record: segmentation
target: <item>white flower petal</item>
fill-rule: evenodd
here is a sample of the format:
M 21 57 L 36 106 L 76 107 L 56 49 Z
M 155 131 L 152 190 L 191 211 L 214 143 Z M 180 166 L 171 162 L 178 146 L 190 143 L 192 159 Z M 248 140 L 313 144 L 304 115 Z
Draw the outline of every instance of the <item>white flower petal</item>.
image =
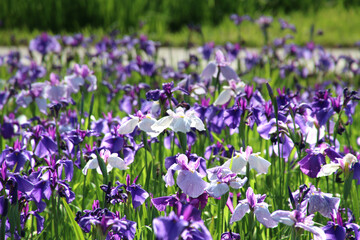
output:
M 224 167 L 230 168 L 231 170 L 232 172 L 237 173 L 243 175 L 247 174 L 246 173 L 246 169 L 247 161 L 245 157 L 240 154 L 237 154 L 232 160 L 233 161 L 232 164 L 231 169 L 230 167 L 231 161 L 231 159 L 224 163 L 223 166 Z
M 97 158 L 92 158 L 94 159 L 89 160 L 85 166 L 82 171 L 83 174 L 86 175 L 89 168 L 90 169 L 95 169 L 99 167 Z
M 260 174 L 266 174 L 268 171 L 268 169 L 271 164 L 270 162 L 261 157 L 254 154 L 251 154 L 249 157 L 248 162 L 249 160 L 250 169 L 254 169 Z
M 224 90 L 220 93 L 218 97 L 213 104 L 215 106 L 220 106 L 226 103 L 230 100 L 233 93 L 234 92 L 230 89 L 226 89 Z
M 153 131 L 162 133 L 166 128 L 169 128 L 171 123 L 172 123 L 173 119 L 173 117 L 169 116 L 165 116 L 167 117 L 164 117 L 155 122 L 151 127 Z
M 170 126 L 171 129 L 176 132 L 180 132 L 185 133 L 190 132 L 190 127 L 191 121 L 190 123 L 189 119 L 181 118 L 174 118 Z
M 121 170 L 125 170 L 128 169 L 127 165 L 126 165 L 124 160 L 119 157 L 118 157 L 116 153 L 114 155 L 114 153 L 110 155 L 107 160 L 108 165 L 112 165 L 110 166 L 117 168 Z
M 201 119 L 194 115 L 191 118 L 191 122 L 190 126 L 191 128 L 195 128 L 199 131 L 205 131 L 205 127 L 204 124 Z
M 88 80 L 90 84 L 90 85 L 87 90 L 90 91 L 95 91 L 97 88 L 97 80 L 96 76 L 92 75 L 88 76 L 87 75 L 86 80 Z
M 157 122 L 156 121 L 155 119 L 148 117 L 146 117 L 140 121 L 138 125 L 138 126 L 142 131 L 147 132 L 153 132 L 152 125 Z
M 274 221 L 282 223 L 287 225 L 290 226 L 294 225 L 295 223 L 290 217 L 291 212 L 289 211 L 279 210 L 272 212 L 271 216 Z
M 332 175 L 335 172 L 340 168 L 340 164 L 335 163 L 331 162 L 333 163 L 326 164 L 321 167 L 320 171 L 317 175 L 317 177 L 320 177 Z
M 137 117 L 133 117 L 133 118 L 129 120 L 123 124 L 122 124 L 118 130 L 119 135 L 120 134 L 124 134 L 123 135 L 132 133 L 136 127 L 139 122 L 139 118 Z

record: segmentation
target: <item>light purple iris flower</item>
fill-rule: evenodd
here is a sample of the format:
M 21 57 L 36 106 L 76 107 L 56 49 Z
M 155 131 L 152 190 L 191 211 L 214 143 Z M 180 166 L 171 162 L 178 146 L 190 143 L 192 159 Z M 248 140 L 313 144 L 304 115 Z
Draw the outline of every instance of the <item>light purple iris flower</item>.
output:
M 318 211 L 324 217 L 330 218 L 334 211 L 337 212 L 339 209 L 340 202 L 340 198 L 336 197 L 332 197 L 332 194 L 324 193 L 317 189 L 314 185 L 310 185 L 309 188 L 305 184 L 301 189 L 292 193 L 292 198 L 295 203 L 297 211 L 298 210 L 306 211 L 307 208 L 309 214 L 313 214 Z M 302 202 L 297 202 L 300 198 Z
M 239 188 L 243 187 L 247 180 L 247 178 L 246 177 L 242 179 L 238 177 L 237 178 L 237 173 L 232 172 L 229 168 L 221 167 L 217 167 L 210 169 L 206 172 L 208 172 L 208 177 L 211 182 L 209 186 L 205 189 L 209 194 L 211 196 L 215 198 L 219 198 L 220 197 L 229 191 L 229 186 L 235 189 L 239 189 Z
M 87 65 L 83 65 L 81 66 L 77 64 L 75 64 L 73 71 L 74 72 L 71 76 L 66 76 L 64 80 L 68 85 L 68 90 L 70 94 L 78 92 L 80 90 L 80 86 L 84 86 L 85 82 L 86 79 L 89 83 L 89 87 L 86 89 L 89 91 L 95 91 L 97 88 L 97 79 L 95 75 L 93 75 L 93 71 L 90 70 Z
M 195 162 L 189 161 L 187 156 L 181 153 L 176 159 L 176 163 L 172 164 L 168 170 L 167 174 L 163 178 L 166 183 L 166 186 L 172 186 L 175 184 L 173 176 L 175 171 L 179 171 L 177 178 L 177 184 L 183 192 L 190 196 L 190 197 L 195 198 L 201 195 L 209 184 L 202 179 L 207 174 L 202 174 L 196 171 L 200 165 L 201 158 L 198 158 Z
M 217 61 L 211 61 L 205 68 L 201 74 L 201 77 L 204 78 L 208 79 L 215 75 L 218 71 L 220 71 L 223 77 L 227 80 L 238 80 L 239 78 L 236 72 L 230 67 L 229 68 L 229 64 L 226 60 L 224 55 L 221 50 L 217 50 L 215 54 L 215 60 Z
M 304 213 L 298 210 L 291 211 L 277 210 L 271 214 L 271 217 L 274 221 L 285 224 L 289 226 L 293 226 L 296 228 L 301 228 L 312 233 L 313 233 L 314 239 L 315 240 L 323 240 L 327 239 L 324 232 L 321 228 L 314 226 L 314 222 L 312 221 L 313 217 L 313 215 L 306 216 Z
M 273 228 L 277 226 L 277 222 L 272 218 L 270 213 L 268 209 L 268 204 L 264 202 L 266 195 L 254 194 L 253 190 L 250 186 L 246 193 L 246 199 L 240 201 L 240 202 L 236 207 L 232 216 L 230 220 L 230 224 L 234 224 L 233 223 L 242 219 L 246 213 L 253 212 L 255 215 L 257 220 L 266 227 L 269 228 Z

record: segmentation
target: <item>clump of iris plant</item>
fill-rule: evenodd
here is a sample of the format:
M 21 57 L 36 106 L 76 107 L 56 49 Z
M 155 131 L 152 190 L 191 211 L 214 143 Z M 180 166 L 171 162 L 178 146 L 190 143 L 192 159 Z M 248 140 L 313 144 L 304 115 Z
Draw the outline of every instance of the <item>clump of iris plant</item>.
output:
M 157 239 L 162 240 L 188 239 L 201 239 L 208 240 L 212 239 L 209 231 L 206 227 L 201 219 L 201 212 L 197 209 L 190 205 L 181 205 L 176 213 L 172 211 L 168 216 L 155 218 L 153 222 L 154 233 Z
M 100 208 L 98 200 L 95 200 L 93 205 L 92 210 L 84 210 L 84 212 L 77 212 L 75 220 L 79 225 L 84 232 L 89 233 L 93 227 L 92 234 L 94 238 L 99 239 L 127 239 L 131 240 L 134 239 L 136 231 L 136 223 L 132 221 L 126 219 L 126 216 L 120 217 L 119 212 L 114 213 L 109 210 L 105 208 L 104 209 Z

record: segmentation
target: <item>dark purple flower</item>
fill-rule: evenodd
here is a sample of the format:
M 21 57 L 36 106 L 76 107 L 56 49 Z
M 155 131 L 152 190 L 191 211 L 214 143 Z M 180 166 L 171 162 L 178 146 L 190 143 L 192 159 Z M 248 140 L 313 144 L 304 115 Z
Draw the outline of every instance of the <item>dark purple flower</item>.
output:
M 239 240 L 241 239 L 240 234 L 231 232 L 224 232 L 223 234 L 222 232 L 221 239 L 222 240 Z
M 178 213 L 170 212 L 169 216 L 156 218 L 153 221 L 153 226 L 155 235 L 157 239 L 166 240 L 176 240 L 180 238 L 185 239 L 201 239 L 208 240 L 212 239 L 212 238 L 208 230 L 205 226 L 202 220 L 195 216 L 199 215 L 199 211 L 190 205 L 186 205 L 183 210 L 178 209 Z
M 26 146 L 22 146 L 22 145 L 18 139 L 14 142 L 14 147 L 8 147 L 1 153 L 0 158 L 0 164 L 6 163 L 6 167 L 11 170 L 15 169 L 14 170 L 15 174 L 16 173 L 22 170 L 24 165 L 25 165 L 26 161 L 32 161 L 30 165 L 34 165 L 34 163 L 32 159 L 32 154 L 31 152 L 26 150 Z
M 316 178 L 321 169 L 321 166 L 326 163 L 325 158 L 325 157 L 322 152 L 322 147 L 314 149 L 307 149 L 306 151 L 308 154 L 301 160 L 298 163 L 300 166 L 301 171 L 308 176 L 312 178 Z
M 83 215 L 79 210 L 76 215 L 75 220 L 79 225 L 83 231 L 87 233 L 90 232 L 92 224 L 95 227 L 100 229 L 104 237 L 114 237 L 114 239 L 127 239 L 131 240 L 134 239 L 136 231 L 136 223 L 132 221 L 127 220 L 126 217 L 120 218 L 118 211 L 115 213 L 111 212 L 107 209 L 102 209 L 98 207 L 98 204 L 93 204 L 93 211 L 85 210 Z
M 58 151 L 58 147 L 56 143 L 49 137 L 45 135 L 43 135 L 36 148 L 33 154 L 40 158 L 42 158 L 46 156 L 49 156 L 57 152 Z
M 348 219 L 345 223 L 343 219 L 340 211 L 336 212 L 336 215 L 332 213 L 332 221 L 329 221 L 326 226 L 322 228 L 324 231 L 326 235 L 326 239 L 334 240 L 341 239 L 356 239 L 356 240 L 360 239 L 360 227 L 358 224 L 354 223 L 354 217 L 350 209 L 347 210 Z
M 209 61 L 212 53 L 213 53 L 215 45 L 214 42 L 211 42 L 207 43 L 201 47 L 199 48 L 198 49 L 199 52 L 202 53 L 204 59 L 208 61 Z

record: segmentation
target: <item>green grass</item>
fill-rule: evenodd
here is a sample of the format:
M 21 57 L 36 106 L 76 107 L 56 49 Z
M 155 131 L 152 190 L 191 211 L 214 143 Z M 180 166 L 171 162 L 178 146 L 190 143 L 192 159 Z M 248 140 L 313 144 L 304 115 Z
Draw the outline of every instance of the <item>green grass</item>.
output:
M 315 37 L 315 41 L 320 44 L 329 47 L 338 47 L 340 46 L 349 47 L 353 46 L 355 42 L 360 40 L 360 36 L 356 30 L 360 24 L 360 15 L 359 17 L 360 8 L 355 8 L 347 10 L 341 7 L 335 8 L 327 8 L 319 10 L 317 13 L 310 13 L 306 14 L 298 12 L 294 12 L 289 15 L 283 13 L 278 16 L 295 25 L 298 31 L 294 35 L 294 42 L 298 44 L 304 44 L 308 42 L 310 38 L 310 28 L 313 23 L 315 26 L 315 31 L 322 29 L 325 35 Z M 248 22 L 244 22 L 240 27 L 236 26 L 229 18 L 224 18 L 220 25 L 214 27 L 206 25 L 202 28 L 206 42 L 213 41 L 217 44 L 223 44 L 227 42 L 238 42 L 240 32 L 246 46 L 257 47 L 262 46 L 264 42 L 261 30 L 256 24 Z M 186 45 L 189 34 L 187 28 L 183 28 L 180 32 L 174 33 L 167 32 L 155 33 L 149 33 L 149 37 L 163 42 L 169 42 L 177 46 L 182 46 Z M 270 40 L 293 33 L 289 30 L 282 31 L 276 17 L 274 23 L 269 29 Z M 197 45 L 201 44 L 201 37 L 193 33 L 192 41 Z
M 356 41 L 360 41 L 360 37 L 357 30 L 360 25 L 360 7 L 355 7 L 351 9 L 347 9 L 340 7 L 323 8 L 315 13 L 311 12 L 307 13 L 295 12 L 289 14 L 279 13 L 273 24 L 269 29 L 270 40 L 293 33 L 289 30 L 282 31 L 277 20 L 279 17 L 283 18 L 296 26 L 297 30 L 292 41 L 297 44 L 304 44 L 309 41 L 310 35 L 310 28 L 313 23 L 315 26 L 315 31 L 322 29 L 325 35 L 315 37 L 315 42 L 327 47 L 352 47 Z M 227 42 L 238 42 L 240 33 L 242 38 L 245 42 L 244 45 L 251 47 L 260 47 L 264 44 L 262 33 L 257 25 L 249 22 L 245 22 L 241 25 L 241 29 L 237 26 L 226 16 L 219 25 L 213 26 L 209 24 L 203 25 L 202 29 L 204 36 L 206 42 L 213 41 L 217 44 L 223 44 Z M 162 17 L 154 15 L 140 32 L 149 35 L 149 38 L 167 44 L 175 46 L 186 46 L 188 42 L 189 34 L 187 27 L 183 27 L 180 31 L 174 32 L 168 31 L 162 21 Z M 2 29 L 0 32 L 0 45 L 4 46 L 19 45 L 27 45 L 29 40 L 38 35 L 41 31 L 38 30 L 30 31 L 26 29 Z M 80 31 L 87 36 L 95 35 L 98 40 L 108 32 L 107 29 L 97 28 L 89 28 L 84 28 Z M 199 34 L 193 33 L 191 37 L 191 42 L 197 46 L 202 44 L 202 39 Z M 63 31 L 56 34 L 72 34 L 67 32 Z M 15 42 L 11 40 L 15 35 Z

